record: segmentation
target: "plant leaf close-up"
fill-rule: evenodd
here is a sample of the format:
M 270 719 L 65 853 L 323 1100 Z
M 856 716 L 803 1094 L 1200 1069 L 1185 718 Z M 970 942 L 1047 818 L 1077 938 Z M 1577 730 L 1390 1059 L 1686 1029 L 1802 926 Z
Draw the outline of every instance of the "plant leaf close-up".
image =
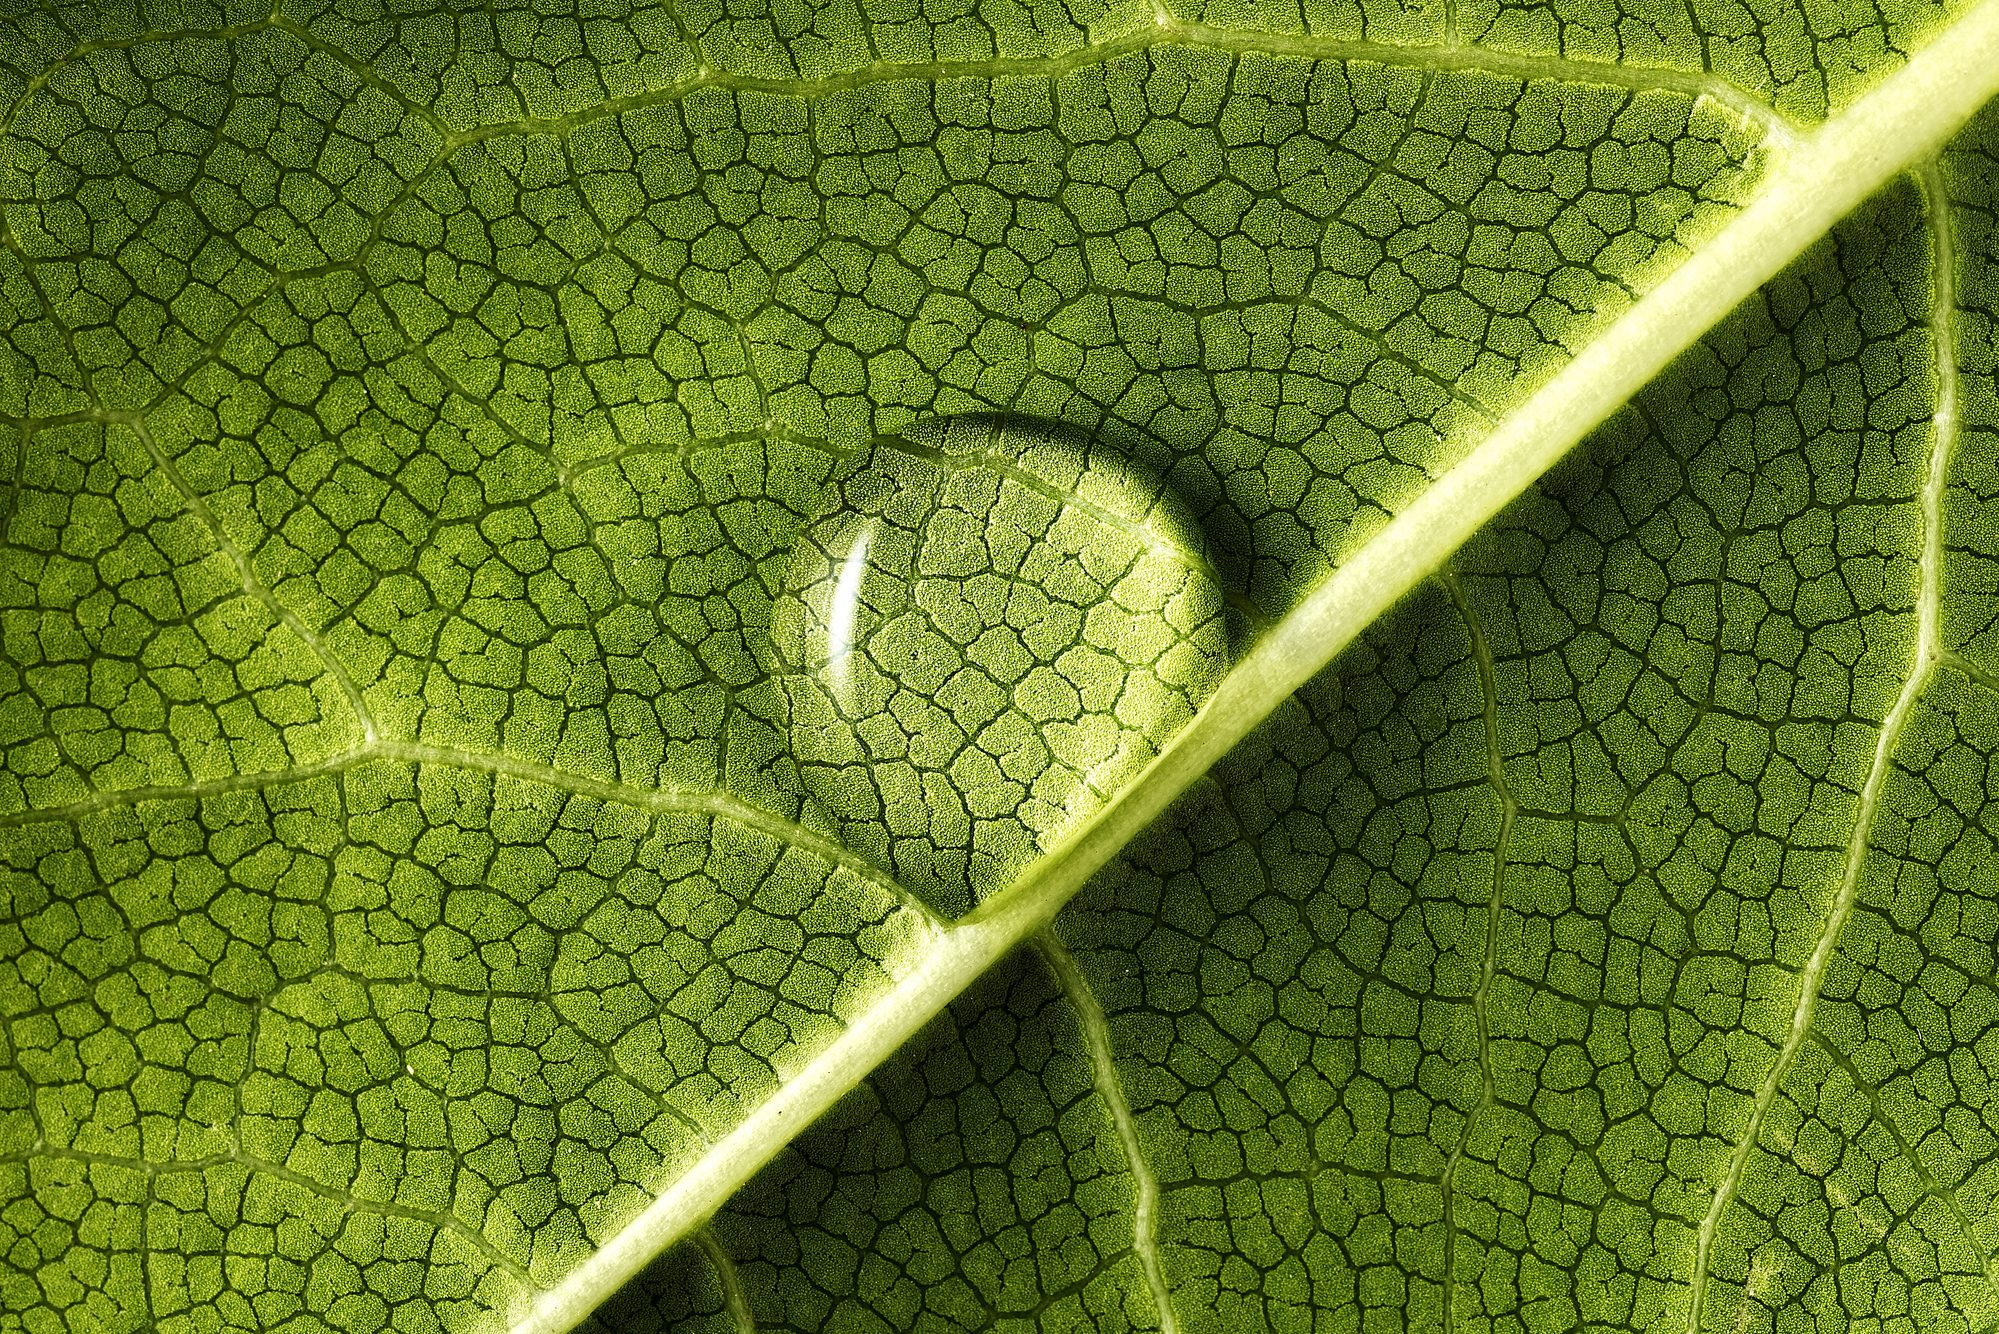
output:
M 1999 1330 L 1999 109 L 1999 0 L 1359 0 L 744 0 L 11 0 L 0 21 L 0 1334 L 233 1331 L 1666 1330 Z

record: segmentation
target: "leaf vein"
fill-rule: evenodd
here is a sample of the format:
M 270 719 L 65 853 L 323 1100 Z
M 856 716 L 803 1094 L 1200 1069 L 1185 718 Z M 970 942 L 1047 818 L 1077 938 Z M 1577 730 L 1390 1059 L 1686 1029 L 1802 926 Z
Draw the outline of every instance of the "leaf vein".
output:
M 1111 1120 L 1135 1186 L 1132 1246 L 1158 1317 L 1161 1334 L 1179 1334 L 1180 1323 L 1158 1244 L 1159 1187 L 1143 1145 L 1118 1070 L 1107 1017 L 1080 965 L 1051 925 L 1035 934 L 1034 944 L 1073 1010 L 1090 1056 L 1094 1087 Z
M 1906 679 L 1877 734 L 1877 744 L 1860 793 L 1838 883 L 1820 936 L 1797 976 L 1798 994 L 1785 1039 L 1756 1092 L 1746 1125 L 1736 1141 L 1724 1175 L 1697 1230 L 1686 1325 L 1687 1334 L 1699 1334 L 1714 1247 L 1723 1216 L 1736 1199 L 1766 1118 L 1795 1060 L 1810 1037 L 1823 980 L 1861 890 L 1875 825 L 1900 738 L 1914 707 L 1934 673 L 1939 657 L 1942 501 L 1951 459 L 1958 440 L 1958 369 L 1955 344 L 1955 238 L 1950 202 L 1934 160 L 1915 169 L 1931 237 L 1931 328 L 1937 380 L 1932 445 L 1920 499 L 1922 538 L 1916 606 L 1916 638 Z

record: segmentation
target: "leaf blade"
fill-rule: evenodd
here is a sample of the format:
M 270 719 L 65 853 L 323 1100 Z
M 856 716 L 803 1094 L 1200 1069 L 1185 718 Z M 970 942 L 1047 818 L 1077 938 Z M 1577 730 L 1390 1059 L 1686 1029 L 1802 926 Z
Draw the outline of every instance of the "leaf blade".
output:
M 811 1123 L 941 1010 L 958 991 L 1043 926 L 1105 864 L 1202 774 L 1367 627 L 1438 569 L 1452 553 L 1697 338 L 1878 188 L 1933 153 L 1999 90 L 1999 5 L 1987 0 L 1883 83 L 1802 142 L 1742 212 L 1530 397 L 1461 463 L 1433 484 L 1260 640 L 1189 726 L 1099 817 L 944 934 L 949 943 L 879 1003 L 880 1022 L 858 1021 L 777 1096 L 754 1112 L 703 1161 L 514 1325 L 515 1334 L 566 1334 L 654 1258 L 714 1212 L 767 1161 L 771 1148 Z

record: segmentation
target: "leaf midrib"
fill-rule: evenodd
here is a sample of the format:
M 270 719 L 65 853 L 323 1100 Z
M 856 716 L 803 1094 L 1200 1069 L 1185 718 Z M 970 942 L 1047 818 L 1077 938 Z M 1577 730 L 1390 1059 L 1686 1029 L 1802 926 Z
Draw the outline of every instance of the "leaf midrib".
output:
M 663 1251 L 712 1214 L 786 1142 L 822 1114 L 947 1005 L 964 987 L 1053 918 L 1057 909 L 1243 737 L 1405 595 L 1670 362 L 1868 197 L 1899 174 L 1929 159 L 1999 88 L 1999 0 L 1982 0 L 1873 91 L 1787 151 L 1743 210 L 1573 358 L 1254 645 L 1201 711 L 1147 769 L 1088 824 L 937 938 L 928 955 L 800 1072 L 515 1323 L 514 1334 L 566 1334 Z

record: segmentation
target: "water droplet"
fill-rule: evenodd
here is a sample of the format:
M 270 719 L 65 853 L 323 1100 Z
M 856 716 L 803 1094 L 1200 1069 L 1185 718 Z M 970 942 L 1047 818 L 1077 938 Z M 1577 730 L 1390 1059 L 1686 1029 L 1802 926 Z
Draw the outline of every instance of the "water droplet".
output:
M 1127 459 L 1012 419 L 968 417 L 879 442 L 835 471 L 821 512 L 799 534 L 772 623 L 792 708 L 792 748 L 807 789 L 849 842 L 943 912 L 962 912 L 1096 811 L 1189 720 L 1226 668 L 1228 639 L 1224 597 L 1191 521 L 1172 494 Z

